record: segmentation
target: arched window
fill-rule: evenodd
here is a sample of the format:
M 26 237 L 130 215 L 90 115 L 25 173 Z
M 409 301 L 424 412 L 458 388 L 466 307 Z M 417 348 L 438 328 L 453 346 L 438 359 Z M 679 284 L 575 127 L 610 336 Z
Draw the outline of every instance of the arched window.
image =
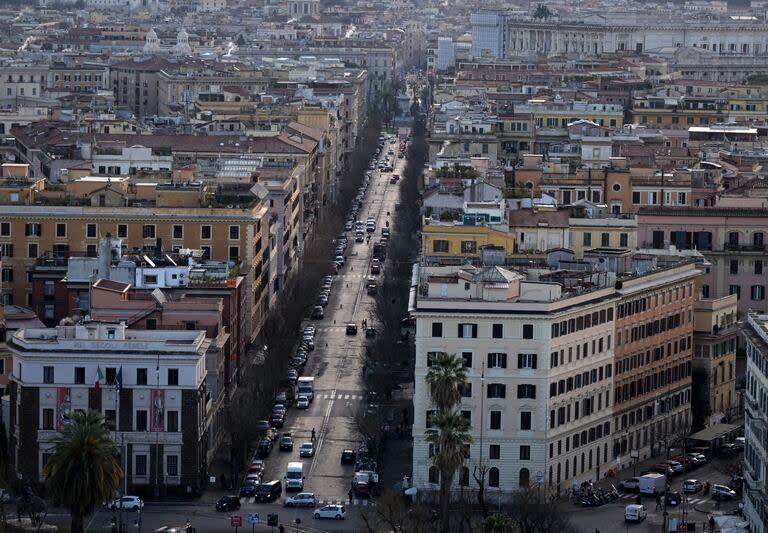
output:
M 428 479 L 429 483 L 438 484 L 439 482 L 439 472 L 437 468 L 438 467 L 432 466 L 429 468 L 428 475 Z
M 488 485 L 491 487 L 499 487 L 499 478 L 500 476 L 498 467 L 491 467 L 488 472 Z
M 459 471 L 459 484 L 460 486 L 465 487 L 469 486 L 469 471 L 468 467 L 464 466 L 462 466 Z
M 530 483 L 530 471 L 526 468 L 522 468 L 519 473 L 519 488 L 525 488 L 529 487 Z

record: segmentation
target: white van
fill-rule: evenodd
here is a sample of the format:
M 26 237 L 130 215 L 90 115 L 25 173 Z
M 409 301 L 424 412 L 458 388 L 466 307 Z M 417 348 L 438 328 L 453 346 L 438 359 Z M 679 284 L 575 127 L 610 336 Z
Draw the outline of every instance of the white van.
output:
M 630 504 L 625 507 L 625 521 L 630 522 L 641 522 L 647 518 L 647 509 L 643 505 L 635 504 Z
M 299 462 L 288 462 L 285 478 L 285 483 L 286 491 L 291 490 L 303 490 L 303 483 L 304 479 L 303 472 L 303 463 Z

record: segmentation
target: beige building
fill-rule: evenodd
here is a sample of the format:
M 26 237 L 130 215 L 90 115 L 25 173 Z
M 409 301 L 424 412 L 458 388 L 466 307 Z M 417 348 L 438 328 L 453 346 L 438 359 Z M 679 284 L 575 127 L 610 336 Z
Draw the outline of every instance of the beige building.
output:
M 703 385 L 709 390 L 709 401 L 712 423 L 719 422 L 722 418 L 734 415 L 738 405 L 736 394 L 736 354 L 738 330 L 737 325 L 737 307 L 738 299 L 735 293 L 715 299 L 703 299 L 696 302 L 694 306 L 695 319 L 694 332 L 694 353 L 693 364 L 695 369 L 703 369 L 706 373 L 706 381 Z

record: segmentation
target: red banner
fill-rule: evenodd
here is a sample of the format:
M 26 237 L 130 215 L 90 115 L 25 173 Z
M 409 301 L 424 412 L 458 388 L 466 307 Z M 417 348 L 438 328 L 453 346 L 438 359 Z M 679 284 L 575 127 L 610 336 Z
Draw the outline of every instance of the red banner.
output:
M 152 389 L 152 393 L 151 397 L 152 401 L 152 407 L 150 427 L 150 431 L 164 431 L 164 390 L 158 389 Z
M 56 431 L 62 431 L 69 415 L 71 414 L 71 392 L 70 388 L 64 387 L 59 387 L 57 391 L 56 427 Z

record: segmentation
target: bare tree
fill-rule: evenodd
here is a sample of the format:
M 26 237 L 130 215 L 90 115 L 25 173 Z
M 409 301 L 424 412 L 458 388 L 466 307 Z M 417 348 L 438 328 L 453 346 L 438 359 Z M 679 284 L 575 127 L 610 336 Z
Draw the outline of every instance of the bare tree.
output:
M 481 462 L 473 467 L 472 475 L 478 487 L 476 493 L 477 500 L 482 512 L 484 518 L 489 516 L 487 503 L 485 500 L 485 486 L 488 469 L 487 465 L 481 461 Z
M 549 501 L 546 492 L 537 487 L 522 489 L 512 494 L 512 501 L 506 508 L 515 531 L 519 533 L 576 533 L 577 531 L 571 524 L 566 512 L 557 502 Z

